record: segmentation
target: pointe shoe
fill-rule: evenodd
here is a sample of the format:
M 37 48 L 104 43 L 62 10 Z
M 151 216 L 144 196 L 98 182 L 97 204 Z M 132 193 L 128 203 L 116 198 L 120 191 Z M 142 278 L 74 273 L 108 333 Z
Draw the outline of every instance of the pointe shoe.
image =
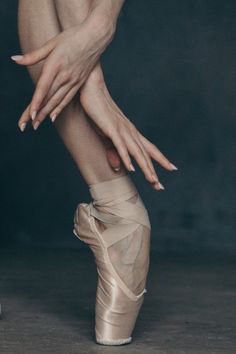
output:
M 126 175 L 112 180 L 90 185 L 90 192 L 94 202 L 88 204 L 82 203 L 77 206 L 74 217 L 74 234 L 89 246 L 94 255 L 97 268 L 98 276 L 95 311 L 95 334 L 97 343 L 105 345 L 120 345 L 130 343 L 132 339 L 132 333 L 141 307 L 144 300 L 144 295 L 147 291 L 145 287 L 149 266 L 150 238 L 150 223 L 147 211 L 135 186 L 130 178 Z

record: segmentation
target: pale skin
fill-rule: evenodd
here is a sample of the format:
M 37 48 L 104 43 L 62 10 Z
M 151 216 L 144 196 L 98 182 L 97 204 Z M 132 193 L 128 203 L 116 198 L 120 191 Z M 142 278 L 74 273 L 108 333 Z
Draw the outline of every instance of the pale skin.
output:
M 24 58 L 16 59 L 17 64 L 26 65 L 36 86 L 36 90 L 30 103 L 19 120 L 19 126 L 23 131 L 28 121 L 33 118 L 33 125 L 36 130 L 41 122 L 49 115 L 83 176 L 88 184 L 97 183 L 126 173 L 126 169 L 132 171 L 131 154 L 142 170 L 146 178 L 156 190 L 164 189 L 159 181 L 152 163 L 152 158 L 169 171 L 173 171 L 177 168 L 162 154 L 158 148 L 142 135 L 121 111 L 112 99 L 106 87 L 99 61 L 100 56 L 113 37 L 117 17 L 123 2 L 118 0 L 71 0 L 67 1 L 59 0 L 43 0 L 39 2 L 35 1 L 19 0 L 19 35 Z M 124 164 L 117 172 L 113 169 L 120 166 L 120 158 Z M 93 121 L 93 126 L 86 116 L 84 110 Z M 78 90 L 80 90 L 80 100 L 83 110 L 79 104 Z

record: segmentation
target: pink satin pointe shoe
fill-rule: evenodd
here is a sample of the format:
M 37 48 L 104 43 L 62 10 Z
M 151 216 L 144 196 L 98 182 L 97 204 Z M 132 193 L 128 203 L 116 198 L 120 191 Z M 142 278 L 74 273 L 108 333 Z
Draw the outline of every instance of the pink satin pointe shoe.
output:
M 93 200 L 90 204 L 83 203 L 79 204 L 74 214 L 74 234 L 89 246 L 94 255 L 97 268 L 98 276 L 95 311 L 95 334 L 97 343 L 105 345 L 120 345 L 132 342 L 132 333 L 144 298 L 146 281 L 149 268 L 150 238 L 150 223 L 147 211 L 135 186 L 128 175 L 111 180 L 90 185 L 90 192 Z

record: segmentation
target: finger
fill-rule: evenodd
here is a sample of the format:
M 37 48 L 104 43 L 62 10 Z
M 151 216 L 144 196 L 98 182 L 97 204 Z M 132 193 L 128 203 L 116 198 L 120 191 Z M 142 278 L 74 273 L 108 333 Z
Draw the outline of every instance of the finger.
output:
M 140 138 L 146 150 L 150 155 L 150 156 L 158 162 L 161 166 L 170 171 L 177 170 L 178 170 L 178 168 L 166 158 L 162 152 L 152 143 L 147 139 L 140 133 L 139 134 Z
M 39 62 L 44 59 L 48 56 L 55 46 L 55 41 L 52 39 L 48 41 L 40 48 L 30 52 L 23 55 L 15 55 L 11 56 L 12 60 L 14 60 L 17 64 L 24 65 L 31 65 Z
M 102 132 L 100 128 L 99 128 L 93 123 L 94 125 L 92 126 L 96 129 L 95 130 L 102 138 L 103 145 L 105 146 L 107 159 L 110 165 L 116 172 L 120 170 L 121 166 L 121 159 L 114 145 L 110 139 Z
M 29 112 L 29 105 L 28 105 L 24 112 L 22 114 L 18 122 L 18 126 L 22 132 L 25 130 L 26 126 L 28 121 L 31 120 Z
M 51 85 L 52 85 L 54 79 L 57 74 L 57 68 L 53 68 L 52 64 L 48 62 L 44 64 L 42 72 L 40 77 L 37 83 L 35 91 L 30 104 L 30 114 L 32 118 L 32 120 L 34 120 L 41 105 L 44 98 L 47 94 Z
M 161 182 L 160 182 L 153 165 L 152 161 L 150 157 L 147 153 L 141 141 L 136 141 L 143 153 L 144 157 L 145 157 L 150 169 L 151 169 L 153 178 L 153 187 L 158 190 L 162 189 L 161 190 L 165 189 Z
M 121 167 L 121 159 L 118 152 L 117 151 L 110 138 L 108 138 L 98 126 L 91 120 L 90 122 L 93 128 L 98 134 L 98 135 L 102 137 L 102 140 L 104 145 L 106 149 L 106 154 L 108 162 L 112 168 L 116 171 L 119 171 Z
M 106 147 L 106 153 L 107 159 L 110 165 L 115 171 L 119 171 L 121 166 L 121 161 L 120 157 L 115 148 L 116 147 L 109 147 L 111 148 Z
M 145 149 L 141 141 L 137 140 L 135 140 L 136 142 L 136 144 L 138 144 L 144 156 L 144 157 L 146 160 L 150 169 L 151 169 L 153 177 L 153 182 L 159 182 L 158 178 L 153 165 L 151 159 L 145 150 Z
M 64 72 L 60 72 L 55 78 L 52 84 L 49 89 L 47 94 L 44 98 L 42 102 L 42 105 L 46 105 L 49 100 L 53 97 L 60 87 L 64 85 L 70 81 L 70 76 L 68 73 Z M 73 86 L 75 84 L 72 80 L 71 82 L 71 86 Z
M 149 182 L 153 183 L 153 179 L 152 172 L 146 159 L 144 155 L 142 150 L 136 142 L 135 140 L 130 140 L 130 134 L 126 140 L 127 147 L 129 152 L 135 159 L 139 166 L 143 172 L 145 177 Z
M 124 165 L 128 171 L 133 171 L 134 173 L 135 169 L 134 166 L 132 164 L 127 148 L 123 140 L 120 135 L 116 134 L 114 136 L 110 137 L 122 160 L 124 164 Z
M 64 97 L 57 106 L 53 108 L 52 112 L 50 113 L 50 117 L 53 123 L 57 117 L 62 111 L 71 101 L 78 91 L 79 87 L 79 85 L 77 84 L 73 86 L 72 86 L 65 96 Z
M 53 111 L 60 103 L 64 98 L 70 90 L 72 88 L 68 85 L 65 85 L 61 87 L 60 88 L 55 94 L 44 107 L 41 108 L 33 122 L 33 126 L 35 130 L 36 130 L 49 113 Z

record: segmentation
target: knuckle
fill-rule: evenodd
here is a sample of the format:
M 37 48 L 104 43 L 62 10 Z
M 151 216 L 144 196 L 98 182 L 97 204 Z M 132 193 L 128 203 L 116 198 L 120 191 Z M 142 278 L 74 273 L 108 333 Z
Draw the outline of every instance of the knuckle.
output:
M 54 63 L 53 66 L 54 70 L 57 72 L 61 69 L 63 65 L 62 64 L 59 60 L 58 62 Z
M 115 137 L 117 141 L 118 140 L 115 134 L 114 129 L 110 126 L 108 126 L 107 129 L 107 133 L 108 137 L 112 138 L 110 139 L 115 139 Z
M 61 69 L 64 65 L 65 67 L 66 61 L 63 57 L 62 57 L 57 61 L 56 68 L 59 69 Z
M 70 73 L 67 71 L 62 71 L 61 76 L 62 80 L 65 81 L 69 80 L 70 78 Z
M 118 127 L 115 127 L 111 125 L 109 125 L 107 129 L 110 137 L 114 139 L 116 139 L 117 142 L 121 142 L 122 140 L 119 132 L 117 128 Z
M 142 159 L 141 163 L 142 167 L 146 170 L 149 170 L 149 166 L 147 161 L 144 159 Z
M 137 146 L 133 152 L 134 157 L 142 164 L 143 164 L 143 156 L 141 152 L 138 148 Z

